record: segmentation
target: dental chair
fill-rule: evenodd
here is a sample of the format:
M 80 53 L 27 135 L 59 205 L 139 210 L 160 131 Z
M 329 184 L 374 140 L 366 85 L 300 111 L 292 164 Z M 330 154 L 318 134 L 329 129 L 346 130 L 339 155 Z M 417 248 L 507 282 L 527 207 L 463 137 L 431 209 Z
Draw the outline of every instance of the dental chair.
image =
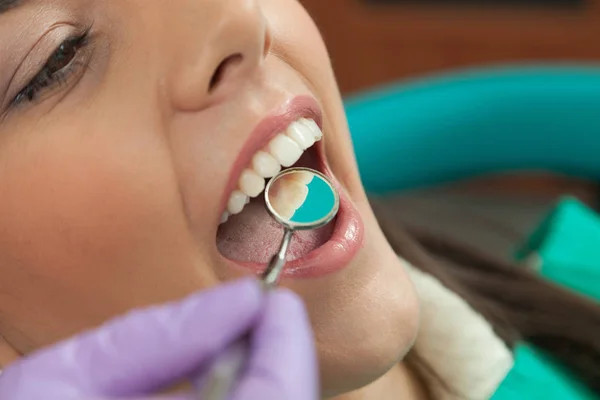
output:
M 363 183 L 370 193 L 383 194 L 425 187 L 492 174 L 523 171 L 542 171 L 600 181 L 600 67 L 560 66 L 522 66 L 470 70 L 401 83 L 359 94 L 346 99 L 345 106 Z M 560 201 L 516 251 L 513 257 L 518 261 L 536 253 L 541 263 L 539 272 L 543 277 L 600 302 L 600 219 L 596 213 L 575 199 L 567 197 Z M 545 354 L 524 343 L 515 349 L 515 366 L 493 398 L 497 400 L 516 399 L 597 399 L 564 368 Z

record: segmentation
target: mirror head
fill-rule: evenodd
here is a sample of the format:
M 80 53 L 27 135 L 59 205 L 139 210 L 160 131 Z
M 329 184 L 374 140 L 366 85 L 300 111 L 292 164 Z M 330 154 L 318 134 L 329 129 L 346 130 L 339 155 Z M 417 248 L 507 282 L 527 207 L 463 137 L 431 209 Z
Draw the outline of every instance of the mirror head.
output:
M 336 216 L 339 209 L 339 195 L 328 178 L 319 172 L 308 168 L 290 168 L 271 179 L 265 190 L 265 203 L 270 214 L 281 224 L 288 229 L 295 230 L 306 230 L 319 228 L 329 223 Z

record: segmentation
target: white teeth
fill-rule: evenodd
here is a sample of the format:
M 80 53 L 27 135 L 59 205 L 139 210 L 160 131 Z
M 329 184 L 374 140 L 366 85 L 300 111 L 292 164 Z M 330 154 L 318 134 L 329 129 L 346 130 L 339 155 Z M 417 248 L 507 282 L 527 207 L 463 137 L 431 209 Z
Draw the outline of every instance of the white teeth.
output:
M 228 212 L 224 212 L 221 217 L 220 223 L 222 224 L 226 222 L 229 218 L 229 214 Z
M 252 162 L 252 167 L 256 173 L 264 178 L 270 178 L 278 174 L 281 170 L 281 166 L 277 160 L 272 156 L 268 153 L 264 151 L 259 151 L 254 155 Z
M 315 121 L 311 119 L 310 119 L 303 118 L 298 121 L 304 124 L 304 125 L 310 128 L 317 141 L 321 140 L 322 136 L 322 132 L 321 130 Z
M 298 161 L 301 156 L 303 151 L 296 142 L 289 137 L 279 133 L 269 144 L 269 151 L 280 164 L 284 167 L 289 167 Z
M 239 182 L 239 187 L 242 192 L 246 195 L 253 198 L 259 195 L 265 188 L 265 179 L 252 170 L 250 169 L 245 169 L 242 173 Z
M 242 173 L 239 179 L 237 188 L 232 193 L 228 202 L 227 207 L 221 218 L 221 223 L 225 223 L 231 215 L 239 214 L 243 210 L 244 206 L 250 202 L 250 198 L 256 197 L 265 190 L 265 178 L 270 178 L 278 174 L 282 167 L 290 167 L 298 161 L 305 150 L 311 147 L 317 141 L 322 140 L 322 133 L 316 122 L 310 119 L 302 118 L 288 125 L 284 133 L 280 133 L 273 138 L 264 150 L 259 151 L 253 156 L 251 164 Z M 290 213 L 297 206 L 296 202 L 289 199 Z M 298 199 L 302 199 L 301 195 Z
M 241 212 L 246 204 L 248 197 L 243 193 L 238 190 L 232 192 L 229 200 L 227 209 L 229 213 L 233 215 L 238 214 Z
M 300 146 L 303 151 L 311 147 L 315 142 L 315 136 L 312 132 L 311 128 L 304 124 L 297 122 L 295 122 L 290 125 L 286 131 L 287 135 L 291 138 Z

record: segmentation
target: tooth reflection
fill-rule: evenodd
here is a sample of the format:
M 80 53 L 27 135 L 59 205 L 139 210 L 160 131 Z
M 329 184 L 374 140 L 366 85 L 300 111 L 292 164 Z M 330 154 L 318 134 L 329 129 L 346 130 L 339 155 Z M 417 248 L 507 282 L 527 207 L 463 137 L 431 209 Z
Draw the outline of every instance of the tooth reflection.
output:
M 308 185 L 312 182 L 315 177 L 316 176 L 312 173 L 307 171 L 297 171 L 292 174 L 286 175 L 293 179 L 306 185 Z
M 291 219 L 296 211 L 303 205 L 307 198 L 309 193 L 309 189 L 307 185 L 311 183 L 315 176 L 311 172 L 297 172 L 283 176 L 276 181 L 271 188 L 269 194 L 269 198 L 271 205 L 280 217 L 284 219 Z

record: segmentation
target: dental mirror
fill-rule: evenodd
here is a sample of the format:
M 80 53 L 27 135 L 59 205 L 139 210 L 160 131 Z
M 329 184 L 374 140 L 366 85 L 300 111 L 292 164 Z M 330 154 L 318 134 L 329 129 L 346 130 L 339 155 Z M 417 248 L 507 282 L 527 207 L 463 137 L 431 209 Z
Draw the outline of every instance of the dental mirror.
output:
M 294 230 L 308 230 L 320 228 L 332 221 L 339 211 L 339 195 L 328 178 L 319 172 L 308 168 L 292 168 L 284 171 L 270 180 L 265 189 L 265 201 L 267 209 L 273 218 L 285 228 L 284 235 L 279 251 L 272 259 L 263 275 L 263 282 L 269 287 L 275 285 L 285 264 L 285 258 Z

